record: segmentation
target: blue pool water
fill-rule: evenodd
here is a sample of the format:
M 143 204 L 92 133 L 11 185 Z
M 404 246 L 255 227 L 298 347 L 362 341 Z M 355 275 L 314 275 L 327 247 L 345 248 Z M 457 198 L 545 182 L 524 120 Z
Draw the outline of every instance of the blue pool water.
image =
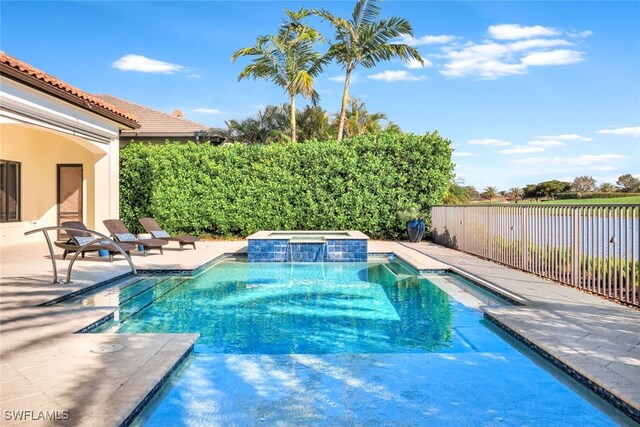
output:
M 417 425 L 540 425 L 551 426 L 584 425 L 615 425 L 626 421 L 597 398 L 552 369 L 485 321 L 478 306 L 504 304 L 456 276 L 441 273 L 420 277 L 398 262 L 288 264 L 224 261 L 194 278 L 155 279 L 154 296 L 140 302 L 121 291 L 121 321 L 109 329 L 121 333 L 201 333 L 193 353 L 135 422 L 147 426 L 274 425 Z M 147 285 L 139 283 L 131 286 L 146 289 Z

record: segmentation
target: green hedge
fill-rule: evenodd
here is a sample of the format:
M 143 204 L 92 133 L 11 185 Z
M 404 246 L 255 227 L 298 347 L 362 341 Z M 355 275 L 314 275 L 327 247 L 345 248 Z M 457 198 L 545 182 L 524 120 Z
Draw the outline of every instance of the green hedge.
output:
M 404 226 L 398 214 L 416 202 L 424 208 L 440 203 L 453 176 L 450 141 L 434 132 L 423 136 L 408 134 L 387 134 L 357 137 L 339 142 L 333 141 L 278 145 L 233 145 L 218 147 L 190 143 L 159 145 L 131 144 L 121 151 L 121 218 L 132 231 L 140 231 L 138 217 L 153 216 L 170 232 L 240 236 L 246 236 L 260 230 L 327 229 L 360 230 L 375 238 L 396 238 L 404 235 Z
M 555 195 L 555 199 L 560 200 L 581 199 L 604 198 L 612 198 L 625 197 L 640 196 L 640 193 L 609 192 L 590 192 L 586 193 L 574 192 L 568 192 L 566 193 L 559 193 Z

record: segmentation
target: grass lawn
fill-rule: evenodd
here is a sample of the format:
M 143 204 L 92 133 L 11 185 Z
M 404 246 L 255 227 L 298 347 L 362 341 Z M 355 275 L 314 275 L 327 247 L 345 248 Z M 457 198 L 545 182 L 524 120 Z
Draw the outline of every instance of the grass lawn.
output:
M 575 204 L 585 205 L 598 204 L 640 204 L 640 196 L 632 196 L 630 197 L 600 198 L 588 199 L 579 199 L 559 200 L 555 200 L 540 202 L 542 204 L 552 204 L 556 205 Z

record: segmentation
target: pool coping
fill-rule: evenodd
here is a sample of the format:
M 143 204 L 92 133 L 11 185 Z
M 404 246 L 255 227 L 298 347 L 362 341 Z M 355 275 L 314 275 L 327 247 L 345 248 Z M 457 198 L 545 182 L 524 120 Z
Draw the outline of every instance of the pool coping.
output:
M 294 239 L 297 237 L 302 238 L 314 236 L 323 236 L 327 240 L 369 240 L 368 236 L 361 232 L 356 230 L 346 230 L 342 231 L 332 230 L 294 230 L 290 231 L 264 230 L 255 233 L 247 237 L 246 240 L 289 240 Z M 302 242 L 300 241 L 293 240 L 300 244 Z M 313 243 L 321 243 L 314 240 Z
M 522 343 L 549 362 L 604 400 L 628 416 L 636 422 L 640 423 L 640 410 L 623 397 L 612 392 L 603 385 L 591 379 L 577 368 L 562 360 L 545 349 L 542 344 L 538 344 L 533 341 L 509 326 L 487 311 L 483 310 L 483 314 L 486 319 Z
M 526 337 L 482 308 L 481 308 L 486 319 L 497 326 L 560 369 L 572 378 L 621 411 L 635 421 L 640 423 L 640 409 L 625 398 L 608 389 L 606 385 L 591 379 L 580 371 L 578 367 L 571 366 L 570 362 L 565 362 L 542 344 Z M 368 258 L 374 258 L 395 257 L 415 270 L 417 274 L 449 272 L 469 280 L 475 285 L 507 301 L 515 307 L 528 307 L 524 299 L 506 290 L 463 269 L 444 263 L 447 268 L 427 269 L 420 269 L 409 259 L 393 251 L 383 252 L 367 252 Z M 157 383 L 120 425 L 125 426 L 130 425 L 159 390 L 193 350 L 193 344 Z M 172 274 L 193 276 L 225 259 L 247 256 L 242 253 L 225 252 L 192 269 L 148 269 L 138 270 L 143 274 Z M 74 297 L 94 290 L 133 275 L 132 273 L 126 273 L 95 284 L 44 303 L 39 306 L 50 306 Z M 75 333 L 82 333 L 87 332 L 114 318 L 112 313 L 81 329 Z M 429 256 L 415 249 L 401 245 L 422 255 Z
M 133 410 L 130 414 L 129 413 L 120 425 L 122 427 L 126 427 L 132 424 L 135 419 L 141 414 L 144 409 L 151 401 L 164 385 L 168 382 L 175 371 L 178 370 L 185 361 L 193 352 L 195 345 L 195 341 L 184 353 L 162 377 L 145 396 L 142 400 Z

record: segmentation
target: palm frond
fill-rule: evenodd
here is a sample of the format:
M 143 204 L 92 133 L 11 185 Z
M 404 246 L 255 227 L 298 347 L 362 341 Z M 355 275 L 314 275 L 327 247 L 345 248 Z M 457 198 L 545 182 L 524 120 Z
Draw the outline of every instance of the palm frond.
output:
M 352 16 L 355 29 L 363 26 L 367 26 L 373 24 L 380 15 L 380 0 L 359 0 L 354 8 Z

